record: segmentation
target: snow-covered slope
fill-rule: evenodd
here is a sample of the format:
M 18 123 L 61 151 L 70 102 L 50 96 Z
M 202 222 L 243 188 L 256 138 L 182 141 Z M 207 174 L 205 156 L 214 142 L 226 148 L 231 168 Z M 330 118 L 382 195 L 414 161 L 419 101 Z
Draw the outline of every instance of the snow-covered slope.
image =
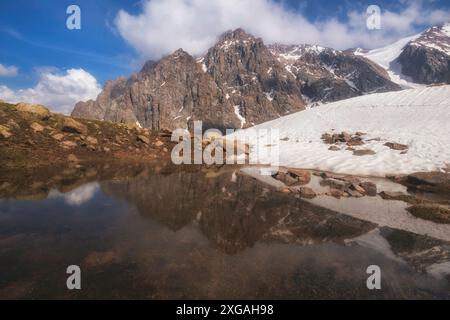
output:
M 433 26 L 419 34 L 401 39 L 394 43 L 385 47 L 368 51 L 358 49 L 352 52 L 356 55 L 362 56 L 378 64 L 387 71 L 392 81 L 406 88 L 421 88 L 424 84 L 441 83 L 450 83 L 450 78 L 448 69 L 450 58 L 450 23 L 444 23 L 444 24 Z
M 402 74 L 400 64 L 396 60 L 401 54 L 403 49 L 408 43 L 417 39 L 422 35 L 418 34 L 410 37 L 403 38 L 390 45 L 380 48 L 372 50 L 366 52 L 358 50 L 353 53 L 356 55 L 360 55 L 376 63 L 385 69 L 388 73 L 392 81 L 398 84 L 403 87 L 408 88 L 416 88 L 423 87 L 423 85 L 414 83 L 410 78 Z
M 430 171 L 439 170 L 450 164 L 450 85 L 367 95 L 323 105 L 271 121 L 237 133 L 238 138 L 244 139 L 249 130 L 268 129 L 278 129 L 280 140 L 276 142 L 280 151 L 280 165 L 284 166 L 322 170 L 340 173 L 379 176 L 390 174 L 405 174 L 420 171 Z M 338 152 L 329 150 L 330 145 L 323 142 L 321 136 L 325 133 L 340 133 L 344 131 L 350 133 L 363 132 L 368 134 L 364 136 L 365 144 L 361 146 L 354 146 L 355 149 L 369 149 L 375 151 L 376 155 L 356 156 L 344 144 Z M 406 155 L 383 145 L 387 142 L 393 142 L 407 145 L 409 149 Z M 261 139 L 258 148 L 268 148 L 267 140 Z M 259 131 L 258 136 L 265 135 L 264 131 Z M 252 144 L 252 151 L 256 150 L 256 144 Z M 267 162 L 267 158 L 262 157 L 261 162 Z

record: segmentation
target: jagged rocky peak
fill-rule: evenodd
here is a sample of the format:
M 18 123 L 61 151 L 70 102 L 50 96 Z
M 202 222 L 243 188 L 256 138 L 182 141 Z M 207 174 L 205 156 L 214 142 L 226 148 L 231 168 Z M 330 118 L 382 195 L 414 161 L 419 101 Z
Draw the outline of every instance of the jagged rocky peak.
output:
M 410 42 L 409 45 L 414 46 L 422 46 L 430 48 L 436 50 L 440 51 L 450 56 L 450 23 L 446 23 L 440 25 L 434 26 L 428 29 L 420 35 L 417 39 Z
M 399 86 L 391 82 L 388 75 L 384 69 L 364 58 L 354 55 L 352 51 L 342 51 L 317 45 L 281 45 L 278 44 L 269 46 L 271 53 L 276 56 L 278 61 L 284 65 L 287 71 L 296 77 L 300 83 L 302 88 L 302 92 L 310 104 L 325 102 L 331 102 L 364 94 L 369 93 L 399 90 Z
M 339 100 L 370 92 L 394 90 L 398 88 L 387 80 L 385 75 L 367 60 L 334 49 L 305 45 L 288 46 L 280 45 L 266 46 L 262 40 L 247 33 L 241 28 L 222 34 L 215 45 L 202 57 L 195 58 L 181 48 L 158 61 L 147 61 L 139 73 L 108 83 L 96 101 L 80 102 L 75 107 L 73 115 L 79 117 L 109 120 L 114 122 L 137 123 L 142 126 L 154 129 L 173 129 L 190 127 L 193 120 L 203 120 L 206 128 L 244 128 L 280 117 L 287 114 L 303 110 L 305 106 L 305 99 L 322 102 Z
M 305 104 L 302 97 L 300 87 L 294 76 L 288 72 L 270 51 L 261 38 L 256 38 L 241 29 L 227 32 L 220 37 L 218 43 L 209 50 L 201 62 L 205 71 L 211 75 L 224 92 L 226 100 L 231 102 L 235 109 L 237 115 L 241 117 L 241 123 L 243 127 L 274 119 L 275 118 L 290 113 L 303 110 Z
M 247 44 L 248 42 L 252 42 L 258 40 L 262 41 L 262 40 L 258 38 L 258 39 L 241 28 L 236 29 L 227 31 L 223 33 L 219 38 L 218 45 L 221 45 L 225 43 L 232 44 L 236 44 L 240 43 Z
M 317 45 L 310 45 L 308 44 L 294 45 L 274 44 L 269 46 L 270 51 L 275 55 L 283 59 L 290 60 L 296 60 L 303 57 L 304 55 L 309 53 L 317 55 L 326 50 L 334 50 L 332 49 Z
M 450 83 L 450 23 L 445 23 L 440 25 L 429 28 L 418 37 L 407 44 L 403 49 L 397 60 L 401 67 L 403 74 L 412 78 L 414 82 L 423 84 Z

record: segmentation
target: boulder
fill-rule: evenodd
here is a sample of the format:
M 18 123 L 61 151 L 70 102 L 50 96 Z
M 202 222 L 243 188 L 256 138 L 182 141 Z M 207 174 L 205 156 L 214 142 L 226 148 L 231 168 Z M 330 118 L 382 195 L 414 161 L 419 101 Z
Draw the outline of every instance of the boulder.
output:
M 327 150 L 333 151 L 337 151 L 342 150 L 338 147 L 333 145 L 334 146 L 329 147 L 329 149 Z
M 382 191 L 380 194 L 381 198 L 385 200 L 392 200 L 405 201 L 405 202 L 409 201 L 409 195 L 402 192 L 398 192 Z
M 364 143 L 360 137 L 352 137 L 348 142 L 347 140 L 347 145 L 350 146 L 354 146 L 363 145 Z
M 31 129 L 35 132 L 40 132 L 44 131 L 44 127 L 38 123 L 37 122 L 33 122 L 30 126 Z
M 351 183 L 335 179 L 331 178 L 329 178 L 321 181 L 320 184 L 322 186 L 328 186 L 332 189 L 340 190 L 343 191 L 343 192 L 348 190 L 351 185 Z
M 64 141 L 59 144 L 63 147 L 63 148 L 68 149 L 72 148 L 77 147 L 77 143 L 76 143 L 72 141 Z
M 20 129 L 19 123 L 18 125 L 13 119 L 9 119 L 7 123 L 7 125 L 9 128 L 16 129 Z
M 143 135 L 138 135 L 136 139 L 138 139 L 136 140 L 145 144 L 149 144 L 150 143 L 150 139 L 147 137 Z
M 407 208 L 408 212 L 417 217 L 423 219 L 432 221 L 437 223 L 446 224 L 450 224 L 450 209 L 445 206 L 429 204 L 418 204 Z
M 51 114 L 49 110 L 45 107 L 41 105 L 35 104 L 23 103 L 19 103 L 15 105 L 16 110 L 28 116 L 41 120 L 45 120 L 49 118 Z
M 352 138 L 352 137 L 349 133 L 345 132 L 342 132 L 341 135 L 343 141 L 344 139 L 344 142 L 347 142 L 351 140 Z
M 64 136 L 65 135 L 61 133 L 57 133 L 57 134 L 52 135 L 52 138 L 58 141 L 59 141 L 63 140 Z
M 74 119 L 69 117 L 65 117 L 63 121 L 62 130 L 62 131 L 71 133 L 82 134 L 86 135 L 88 133 L 88 129 L 87 126 L 78 121 Z
M 360 186 L 359 182 L 358 184 L 353 183 L 355 184 L 352 184 L 351 188 L 359 193 L 363 195 L 367 194 L 366 193 L 365 189 L 361 186 Z
M 441 193 L 446 193 L 450 192 L 450 173 L 444 172 L 417 172 L 407 176 L 407 183 L 418 189 L 434 192 Z
M 361 194 L 361 193 L 357 191 L 352 189 L 348 189 L 346 192 L 352 197 L 359 198 L 364 196 L 364 194 Z
M 357 150 L 353 151 L 353 155 L 355 156 L 359 156 L 374 155 L 377 153 L 372 150 L 366 149 L 362 149 L 364 150 Z
M 383 145 L 390 148 L 394 150 L 403 151 L 408 149 L 408 146 L 406 145 L 401 144 L 397 143 L 388 142 Z
M 308 187 L 300 187 L 298 190 L 299 194 L 301 198 L 312 199 L 316 197 L 317 196 L 316 192 L 312 189 Z
M 153 144 L 157 147 L 160 147 L 164 145 L 164 143 L 162 141 L 158 140 Z
M 300 184 L 299 183 L 299 181 L 297 177 L 287 172 L 278 172 L 272 176 L 274 178 L 282 182 L 288 186 L 292 186 Z
M 89 136 L 85 138 L 86 142 L 92 145 L 97 145 L 98 143 L 98 142 L 97 138 Z
M 365 194 L 366 194 L 369 196 L 373 197 L 377 195 L 377 188 L 376 184 L 375 184 L 371 182 L 363 182 L 359 185 L 364 189 Z
M 329 192 L 325 193 L 328 195 L 339 199 L 340 198 L 344 196 L 344 191 L 337 189 L 330 189 Z
M 353 184 L 358 184 L 360 183 L 360 179 L 354 176 L 346 176 L 340 177 L 336 176 L 335 179 L 347 182 Z
M 297 185 L 298 183 L 298 179 L 290 174 L 288 173 L 280 173 L 277 177 L 280 181 L 284 182 L 286 185 L 290 186 Z
M 321 140 L 322 139 L 324 143 L 329 144 L 335 143 L 334 142 L 332 137 L 329 133 L 325 133 L 321 136 Z
M 1 136 L 6 139 L 12 136 L 11 132 L 8 130 L 10 129 L 4 126 L 0 125 L 0 136 Z
M 304 185 L 309 183 L 311 180 L 311 174 L 309 170 L 299 169 L 289 169 L 288 172 L 289 173 L 293 176 L 297 178 L 299 183 L 300 184 Z

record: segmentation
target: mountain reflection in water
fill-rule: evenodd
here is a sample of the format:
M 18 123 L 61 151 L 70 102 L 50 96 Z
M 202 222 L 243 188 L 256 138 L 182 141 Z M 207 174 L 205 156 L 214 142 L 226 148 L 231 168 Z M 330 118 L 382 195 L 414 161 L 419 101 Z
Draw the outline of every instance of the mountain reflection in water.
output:
M 0 298 L 145 298 L 164 299 L 179 298 L 242 299 L 385 298 L 450 298 L 449 278 L 446 273 L 450 259 L 450 248 L 446 242 L 404 231 L 392 229 L 329 210 L 275 190 L 232 167 L 208 170 L 198 167 L 182 168 L 148 167 L 131 165 L 119 166 L 92 166 L 88 168 L 67 168 L 2 174 L 0 182 L 0 258 Z M 75 264 L 82 269 L 82 291 L 66 290 L 66 267 Z M 371 265 L 380 265 L 382 272 L 382 290 L 368 290 L 366 268 Z

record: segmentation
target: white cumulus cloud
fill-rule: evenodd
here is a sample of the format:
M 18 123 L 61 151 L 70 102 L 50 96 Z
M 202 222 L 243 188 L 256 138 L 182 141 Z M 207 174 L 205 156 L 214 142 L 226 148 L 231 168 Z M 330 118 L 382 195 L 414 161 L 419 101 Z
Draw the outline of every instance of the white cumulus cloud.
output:
M 18 68 L 15 66 L 6 66 L 2 64 L 0 64 L 0 77 L 5 77 L 16 76 L 18 71 Z
M 421 24 L 441 23 L 449 19 L 450 11 L 426 9 L 422 1 L 406 1 L 402 12 L 392 12 L 381 8 L 382 14 L 381 20 L 382 30 L 367 30 L 366 25 L 367 15 L 365 11 L 361 12 L 352 11 L 348 12 L 348 21 L 343 23 L 333 18 L 323 21 L 311 21 L 299 12 L 289 10 L 279 1 L 267 0 L 146 0 L 142 4 L 142 12 L 135 16 L 122 10 L 116 15 L 115 24 L 120 35 L 146 59 L 155 59 L 181 48 L 195 55 L 203 54 L 216 41 L 218 36 L 225 31 L 241 27 L 250 33 L 263 38 L 266 43 L 277 43 L 294 44 L 307 43 L 318 44 L 339 49 L 346 49 L 352 47 L 359 47 L 371 48 L 388 44 L 403 36 L 412 35 Z
M 53 68 L 44 68 L 39 70 L 39 80 L 35 87 L 23 89 L 13 90 L 4 85 L 0 85 L 0 99 L 13 103 L 20 102 L 25 102 L 41 104 L 47 106 L 53 111 L 69 114 L 77 102 L 95 98 L 102 89 L 94 76 L 82 69 L 69 69 L 64 74 Z

